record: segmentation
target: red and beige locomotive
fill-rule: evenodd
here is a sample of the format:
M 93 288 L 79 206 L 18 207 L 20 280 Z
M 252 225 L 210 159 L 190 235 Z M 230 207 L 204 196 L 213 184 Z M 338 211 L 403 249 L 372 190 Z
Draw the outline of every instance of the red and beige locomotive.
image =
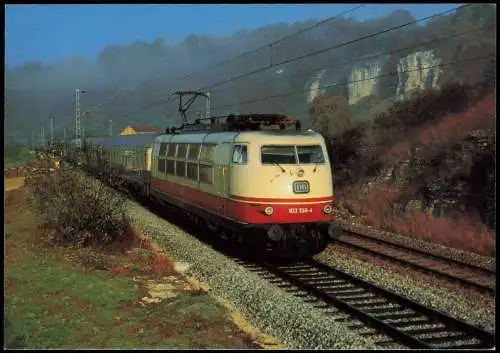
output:
M 300 123 L 280 115 L 250 114 L 209 119 L 209 124 L 198 122 L 164 134 L 153 136 L 122 136 L 115 138 L 91 138 L 86 141 L 90 164 L 96 163 L 97 154 L 104 155 L 110 166 L 120 170 L 123 177 L 146 196 L 178 207 L 196 222 L 201 222 L 222 237 L 233 237 L 240 242 L 269 248 L 284 254 L 316 253 L 325 248 L 328 236 L 336 237 L 340 229 L 332 222 L 333 200 L 332 174 L 323 136 L 311 130 L 300 131 Z M 296 125 L 294 130 L 285 129 L 286 125 Z

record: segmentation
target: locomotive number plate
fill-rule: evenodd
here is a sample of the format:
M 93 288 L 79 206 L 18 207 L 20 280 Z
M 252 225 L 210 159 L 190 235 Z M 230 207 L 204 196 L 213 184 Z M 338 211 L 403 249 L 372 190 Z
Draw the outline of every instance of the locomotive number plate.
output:
M 309 193 L 310 190 L 308 181 L 294 181 L 292 187 L 293 185 L 293 192 L 297 194 L 300 194 Z
M 289 214 L 301 214 L 312 213 L 313 211 L 313 209 L 311 208 L 289 208 L 288 211 Z

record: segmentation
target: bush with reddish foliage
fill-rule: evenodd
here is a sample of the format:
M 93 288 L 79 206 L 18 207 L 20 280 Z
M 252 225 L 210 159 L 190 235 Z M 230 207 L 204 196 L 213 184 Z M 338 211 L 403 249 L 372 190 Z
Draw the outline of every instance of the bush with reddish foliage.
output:
M 397 102 L 385 113 L 377 115 L 373 123 L 366 122 L 350 128 L 342 134 L 326 138 L 334 175 L 335 189 L 339 203 L 352 213 L 363 217 L 364 221 L 372 226 L 410 235 L 432 239 L 442 244 L 490 255 L 495 243 L 494 232 L 486 230 L 485 225 L 495 230 L 494 162 L 496 153 L 494 129 L 496 121 L 495 96 L 489 84 L 483 82 L 473 86 L 456 84 L 445 85 L 441 90 L 431 90 L 415 93 L 411 99 Z M 455 198 L 452 210 L 443 217 L 435 218 L 422 212 L 409 216 L 405 208 L 409 200 L 420 200 L 424 210 L 428 202 L 448 202 L 450 195 Z M 396 182 L 396 173 L 402 161 L 408 164 L 401 180 L 406 184 L 404 190 L 384 184 L 373 185 L 384 167 L 397 166 L 392 171 L 391 181 Z M 487 137 L 473 137 L 472 131 L 479 131 Z M 371 190 L 367 190 L 368 182 L 372 183 Z
M 339 203 L 353 214 L 360 216 L 367 225 L 414 237 L 421 238 L 447 246 L 490 256 L 494 255 L 495 247 L 495 233 L 487 229 L 477 217 L 473 218 L 465 215 L 458 217 L 447 216 L 435 218 L 424 212 L 418 212 L 408 215 L 395 207 L 395 203 L 406 196 L 401 190 L 386 186 L 380 186 L 364 194 L 360 192 L 359 188 L 351 187 L 347 193 L 345 188 L 341 194 Z
M 495 243 L 495 235 L 479 222 L 467 216 L 462 216 L 458 218 L 446 217 L 434 218 L 424 212 L 420 212 L 408 218 L 395 219 L 392 225 L 398 233 L 425 238 L 449 247 L 457 248 L 490 256 L 494 255 Z

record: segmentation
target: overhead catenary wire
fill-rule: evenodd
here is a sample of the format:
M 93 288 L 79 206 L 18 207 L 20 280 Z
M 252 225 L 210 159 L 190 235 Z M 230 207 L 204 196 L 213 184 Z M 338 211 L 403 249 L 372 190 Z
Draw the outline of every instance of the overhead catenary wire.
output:
M 321 87 L 322 90 L 339 86 L 343 86 L 351 84 L 387 77 L 394 76 L 398 74 L 407 73 L 418 71 L 431 69 L 433 68 L 450 66 L 455 64 L 469 62 L 473 62 L 479 60 L 483 60 L 496 57 L 496 55 L 487 55 L 478 57 L 454 61 L 443 64 L 438 64 L 420 68 L 410 70 L 400 71 L 395 71 L 381 75 L 371 77 L 362 79 L 343 82 L 325 86 Z M 282 94 L 273 95 L 251 100 L 241 102 L 234 104 L 223 105 L 222 108 L 246 105 L 259 102 L 278 98 L 282 98 L 294 95 L 310 92 L 318 88 L 308 88 L 310 89 L 299 90 Z
M 357 10 L 366 6 L 366 4 L 361 4 L 333 16 L 327 18 L 293 33 L 286 35 L 270 43 L 265 44 L 251 50 L 236 55 L 227 59 L 214 63 L 210 64 L 202 69 L 201 70 L 207 70 L 215 68 L 226 64 L 239 59 L 266 48 L 271 47 L 284 41 L 311 30 L 317 27 L 326 23 L 334 20 L 351 13 Z M 186 79 L 200 73 L 199 69 L 189 73 L 173 79 L 172 81 L 177 81 Z M 126 94 L 127 95 L 131 94 L 137 90 L 137 88 Z M 172 92 L 171 90 L 168 92 Z
M 453 38 L 462 36 L 484 30 L 493 28 L 495 25 L 489 25 L 487 26 L 482 26 L 478 28 L 457 33 L 447 36 L 423 42 L 381 53 L 365 56 L 361 56 L 348 61 L 344 61 L 326 66 L 322 66 L 311 69 L 304 70 L 286 75 L 280 75 L 278 78 L 274 77 L 259 81 L 252 82 L 252 85 L 258 85 L 263 84 L 296 76 L 302 75 L 320 70 L 331 69 L 347 65 L 350 65 L 357 62 L 373 60 L 378 58 L 413 49 L 426 46 L 447 40 Z
M 339 44 L 318 50 L 299 56 L 292 58 L 251 71 L 244 74 L 227 79 L 198 89 L 200 91 L 205 91 L 219 86 L 224 84 L 233 82 L 257 73 L 259 73 L 279 66 L 297 61 L 329 51 L 350 45 L 366 39 L 373 38 L 379 35 L 387 33 L 434 18 L 469 6 L 471 5 L 463 5 L 458 7 L 412 21 L 383 30 L 359 37 Z
M 327 18 L 307 27 L 288 35 L 282 37 L 270 43 L 262 45 L 256 48 L 243 53 L 237 55 L 228 59 L 209 65 L 203 69 L 211 69 L 219 66 L 224 65 L 235 60 L 239 59 L 266 48 L 271 47 L 283 41 L 301 34 L 311 30 L 317 27 L 340 17 L 344 16 L 357 10 L 368 5 L 363 4 L 342 12 L 336 15 Z M 190 77 L 194 75 L 201 70 L 197 70 L 178 79 L 185 79 Z
M 271 64 L 266 66 L 222 81 L 197 89 L 199 91 L 206 91 L 222 85 L 227 84 L 276 67 L 296 61 L 305 59 L 305 58 L 350 45 L 360 41 L 403 28 L 412 25 L 456 11 L 459 11 L 472 5 L 466 4 L 428 16 L 423 17 L 403 24 L 391 27 L 387 29 L 359 37 L 336 45 L 311 52 L 307 54 L 282 61 L 278 63 Z M 128 117 L 161 105 L 167 102 L 169 100 L 162 100 L 132 112 L 121 115 Z

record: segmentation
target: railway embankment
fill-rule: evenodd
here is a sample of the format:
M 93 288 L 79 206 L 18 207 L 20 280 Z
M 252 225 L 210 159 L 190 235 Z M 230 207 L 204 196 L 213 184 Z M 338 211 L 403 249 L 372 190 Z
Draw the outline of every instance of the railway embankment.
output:
M 134 201 L 126 200 L 124 204 L 124 215 L 130 222 L 135 234 L 142 233 L 142 244 L 148 244 L 146 254 L 140 248 L 127 254 L 143 254 L 124 265 L 111 266 L 106 260 L 98 261 L 93 270 L 110 272 L 116 277 L 131 280 L 130 284 L 140 292 L 135 301 L 139 308 L 151 308 L 156 305 L 170 306 L 177 301 L 169 292 L 175 292 L 168 280 L 171 274 L 158 278 L 147 277 L 156 271 L 171 271 L 175 265 L 177 283 L 192 288 L 191 295 L 202 296 L 208 292 L 210 298 L 216 298 L 219 306 L 229 308 L 252 326 L 266 339 L 260 339 L 260 344 L 270 340 L 268 347 L 281 347 L 278 342 L 287 347 L 298 348 L 373 348 L 377 346 L 372 339 L 354 330 L 349 329 L 342 321 L 346 314 L 341 310 L 331 309 L 326 311 L 312 303 L 307 302 L 299 295 L 282 289 L 257 273 L 249 270 L 231 258 L 217 251 L 194 235 L 160 217 Z M 423 304 L 446 312 L 454 316 L 487 328 L 494 329 L 494 303 L 478 303 L 441 288 L 422 283 L 409 274 L 405 276 L 398 276 L 380 269 L 375 263 L 371 265 L 346 256 L 336 254 L 332 257 L 325 253 L 317 257 L 327 263 L 359 277 L 383 286 Z M 87 187 L 101 183 L 87 176 L 81 176 L 83 184 Z M 87 247 L 85 261 L 91 261 L 99 253 Z M 206 327 L 195 319 L 192 328 L 206 334 Z M 142 327 L 133 327 L 125 332 L 142 334 L 146 331 Z M 259 345 L 259 338 L 248 339 L 252 335 L 247 335 L 247 345 Z M 199 343 L 204 347 L 211 347 L 210 343 Z M 82 257 L 69 255 L 74 260 Z
M 43 222 L 43 217 L 28 206 L 30 195 L 29 187 L 8 177 L 5 203 L 6 249 L 4 274 L 5 280 L 5 346 L 9 348 L 155 348 L 260 348 L 258 331 L 240 328 L 231 318 L 236 315 L 216 301 L 196 284 L 187 280 L 178 266 L 167 254 L 160 253 L 132 227 L 127 237 L 107 248 L 95 245 L 81 246 L 71 242 L 64 244 L 57 242 L 53 229 Z M 59 197 L 46 198 L 46 207 L 59 207 L 59 216 L 66 207 Z M 45 169 L 46 178 L 56 178 L 52 170 Z M 87 216 L 81 212 L 80 217 Z

